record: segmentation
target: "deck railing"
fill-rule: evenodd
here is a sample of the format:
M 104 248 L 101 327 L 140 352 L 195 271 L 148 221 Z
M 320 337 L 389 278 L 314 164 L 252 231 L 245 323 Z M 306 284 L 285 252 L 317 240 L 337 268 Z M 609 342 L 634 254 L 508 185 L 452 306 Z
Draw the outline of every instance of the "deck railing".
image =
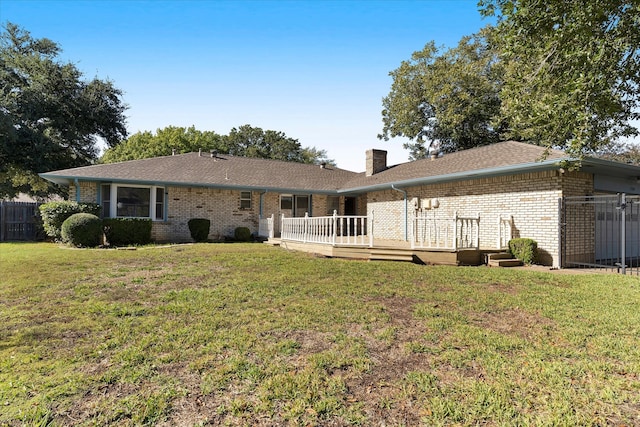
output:
M 259 223 L 259 228 L 258 235 L 262 237 L 266 237 L 272 240 L 275 236 L 275 219 L 273 213 L 270 217 L 264 218 L 260 218 Z
M 281 239 L 306 243 L 311 243 L 335 245 L 364 246 L 373 247 L 373 236 L 371 224 L 373 223 L 372 217 L 364 216 L 339 216 L 335 211 L 332 216 L 310 217 L 306 213 L 304 217 L 298 217 L 288 218 L 283 215 L 281 221 Z
M 416 211 L 412 223 L 411 248 L 428 249 L 456 250 L 461 249 L 479 249 L 479 227 L 480 215 L 472 216 L 459 216 L 457 211 L 452 218 L 440 218 L 426 211 Z

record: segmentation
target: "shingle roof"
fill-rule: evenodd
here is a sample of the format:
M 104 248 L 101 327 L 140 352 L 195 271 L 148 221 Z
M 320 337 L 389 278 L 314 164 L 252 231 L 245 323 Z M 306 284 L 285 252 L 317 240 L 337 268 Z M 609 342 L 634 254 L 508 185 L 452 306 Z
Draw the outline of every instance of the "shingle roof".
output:
M 324 192 L 335 192 L 347 181 L 359 174 L 330 166 L 322 166 L 265 159 L 239 157 L 222 154 L 212 157 L 208 154 L 189 153 L 178 155 L 136 160 L 117 163 L 95 165 L 40 174 L 46 179 L 60 183 L 68 183 L 76 179 L 84 180 L 181 185 L 257 189 L 282 189 Z
M 542 165 L 542 159 L 548 166 L 568 157 L 564 152 L 557 150 L 549 150 L 544 160 L 545 148 L 525 143 L 513 141 L 507 141 L 446 154 L 435 159 L 423 159 L 391 166 L 385 170 L 368 177 L 362 174 L 346 183 L 344 189 L 358 189 L 364 187 L 418 180 L 439 178 L 443 180 L 452 179 L 457 176 L 461 178 L 479 175 L 499 174 L 501 170 L 507 171 L 511 167 L 517 167 L 523 169 L 529 167 L 534 168 Z
M 383 171 L 368 177 L 363 173 L 357 173 L 329 166 L 322 168 L 316 165 L 253 158 L 237 157 L 223 154 L 213 158 L 208 154 L 193 153 L 108 164 L 95 165 L 40 174 L 46 179 L 59 183 L 71 183 L 75 179 L 81 180 L 122 182 L 169 185 L 202 186 L 267 190 L 319 192 L 330 193 L 350 191 L 364 191 L 368 188 L 421 181 L 459 179 L 473 176 L 506 173 L 541 167 L 556 167 L 555 162 L 567 158 L 564 152 L 553 150 L 549 152 L 544 162 L 539 162 L 546 150 L 542 147 L 512 141 L 508 141 L 448 154 L 433 160 L 425 159 L 392 166 Z

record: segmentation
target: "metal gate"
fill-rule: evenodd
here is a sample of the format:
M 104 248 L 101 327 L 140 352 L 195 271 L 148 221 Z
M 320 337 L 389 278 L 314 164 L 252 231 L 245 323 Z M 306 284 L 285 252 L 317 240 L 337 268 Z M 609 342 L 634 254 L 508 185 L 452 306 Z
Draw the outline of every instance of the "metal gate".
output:
M 615 195 L 609 195 L 566 197 L 562 199 L 561 220 L 561 267 L 595 268 L 615 270 L 623 274 L 629 274 L 640 275 L 640 196 L 629 196 L 623 193 Z
M 39 203 L 11 202 L 0 201 L 0 241 L 16 241 L 35 240 L 37 236 L 38 212 Z

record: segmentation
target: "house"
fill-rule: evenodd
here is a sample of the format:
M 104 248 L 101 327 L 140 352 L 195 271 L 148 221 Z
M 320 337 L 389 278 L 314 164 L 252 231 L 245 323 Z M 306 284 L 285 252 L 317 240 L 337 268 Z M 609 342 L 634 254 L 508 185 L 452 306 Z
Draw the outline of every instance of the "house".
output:
M 312 165 L 200 152 L 70 169 L 40 174 L 44 179 L 70 187 L 70 199 L 101 204 L 104 217 L 148 217 L 153 220 L 152 237 L 158 241 L 190 241 L 187 220 L 194 218 L 209 218 L 211 222 L 210 238 L 232 235 L 235 227 L 246 226 L 254 233 L 280 235 L 284 241 L 327 247 L 375 247 L 377 242 L 404 242 L 407 248 L 435 252 L 500 250 L 511 237 L 527 237 L 538 241 L 539 263 L 561 267 L 563 247 L 573 250 L 576 237 L 563 226 L 563 199 L 609 193 L 640 194 L 640 167 L 592 158 L 583 159 L 577 170 L 567 166 L 571 159 L 562 152 L 519 142 L 509 141 L 396 165 L 387 165 L 385 150 L 368 150 L 366 154 L 366 172 L 357 173 L 325 165 Z M 580 245 L 585 260 L 595 251 L 594 244 Z

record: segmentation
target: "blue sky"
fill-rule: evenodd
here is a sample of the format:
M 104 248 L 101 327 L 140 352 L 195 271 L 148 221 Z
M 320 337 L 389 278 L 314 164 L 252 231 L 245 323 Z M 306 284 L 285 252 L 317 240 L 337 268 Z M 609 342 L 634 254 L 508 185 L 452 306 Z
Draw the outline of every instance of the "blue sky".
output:
M 95 77 L 112 80 L 124 93 L 124 102 L 129 105 L 127 126 L 130 133 L 173 126 L 192 126 L 225 134 L 231 129 L 245 124 L 284 132 L 304 145 L 324 149 L 339 167 L 356 171 L 364 170 L 365 150 L 369 148 L 387 149 L 390 165 L 406 161 L 409 153 L 402 148 L 402 140 L 381 141 L 376 138 L 382 129 L 381 100 L 389 91 L 392 82 L 388 73 L 431 40 L 442 46 L 454 46 L 462 36 L 474 33 L 489 22 L 481 18 L 474 0 L 370 1 L 216 1 L 208 0 L 168 1 L 0 0 L 0 22 L 18 24 L 37 38 L 46 37 L 58 43 L 63 49 L 61 59 L 75 63 L 87 79 Z

